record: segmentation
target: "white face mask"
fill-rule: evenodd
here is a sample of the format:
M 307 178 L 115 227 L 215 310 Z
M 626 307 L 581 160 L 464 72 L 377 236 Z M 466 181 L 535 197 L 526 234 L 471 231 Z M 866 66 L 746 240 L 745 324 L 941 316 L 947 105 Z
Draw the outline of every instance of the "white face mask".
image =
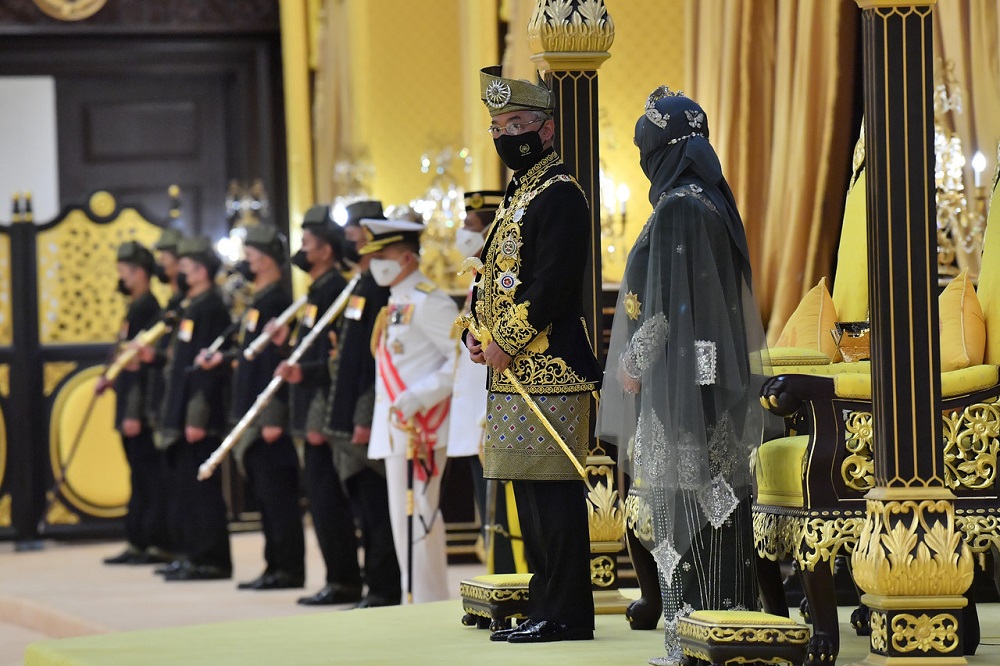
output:
M 456 230 L 455 246 L 463 257 L 471 257 L 477 255 L 484 245 L 484 237 L 482 232 L 462 228 Z
M 376 283 L 380 286 L 384 287 L 391 286 L 402 271 L 403 267 L 398 261 L 394 260 L 373 258 L 370 262 L 369 268 Z

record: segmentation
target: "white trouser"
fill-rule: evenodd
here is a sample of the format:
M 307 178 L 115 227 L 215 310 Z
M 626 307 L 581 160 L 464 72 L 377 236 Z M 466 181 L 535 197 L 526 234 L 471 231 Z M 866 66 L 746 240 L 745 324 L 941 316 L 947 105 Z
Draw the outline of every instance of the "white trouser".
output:
M 426 483 L 414 476 L 413 559 L 413 603 L 419 603 L 446 600 L 452 596 L 448 588 L 447 571 L 446 536 L 444 520 L 439 510 L 441 477 L 446 461 L 446 450 L 435 451 L 435 457 L 439 472 Z M 405 457 L 393 456 L 385 459 L 389 507 L 394 543 L 401 574 L 401 587 L 405 604 L 408 587 L 407 562 L 408 551 L 406 498 L 407 484 L 407 463 Z M 430 528 L 430 533 L 425 533 L 425 522 Z

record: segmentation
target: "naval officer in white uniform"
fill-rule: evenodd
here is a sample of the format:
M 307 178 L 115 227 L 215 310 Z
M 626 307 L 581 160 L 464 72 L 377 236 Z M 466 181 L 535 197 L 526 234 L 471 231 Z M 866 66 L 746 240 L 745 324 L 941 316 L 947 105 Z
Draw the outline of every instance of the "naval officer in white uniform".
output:
M 376 361 L 376 399 L 368 456 L 385 462 L 393 536 L 401 573 L 404 598 L 411 589 L 413 604 L 448 599 L 445 525 L 439 509 L 440 483 L 446 455 L 450 401 L 457 348 L 451 330 L 459 311 L 453 301 L 419 270 L 419 237 L 425 225 L 407 220 L 364 219 L 361 223 L 369 240 L 361 252 L 372 255 L 370 270 L 377 284 L 390 287 L 390 299 L 373 331 L 372 346 Z M 414 507 L 412 544 L 407 531 L 407 447 L 412 436 L 417 446 L 413 486 Z M 412 548 L 412 588 L 408 576 L 408 560 Z

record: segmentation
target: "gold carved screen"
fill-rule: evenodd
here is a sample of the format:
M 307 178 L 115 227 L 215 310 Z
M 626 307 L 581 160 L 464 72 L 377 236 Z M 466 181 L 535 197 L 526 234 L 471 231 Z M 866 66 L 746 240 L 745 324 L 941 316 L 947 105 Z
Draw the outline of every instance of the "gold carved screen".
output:
M 125 300 L 117 293 L 116 250 L 121 243 L 132 240 L 151 246 L 159 236 L 160 228 L 147 220 L 136 209 L 124 208 L 108 222 L 96 220 L 88 210 L 73 209 L 54 225 L 37 233 L 37 268 L 39 320 L 39 340 L 42 345 L 115 342 L 125 312 Z M 114 200 L 108 194 L 102 201 L 101 213 L 112 214 L 115 210 Z

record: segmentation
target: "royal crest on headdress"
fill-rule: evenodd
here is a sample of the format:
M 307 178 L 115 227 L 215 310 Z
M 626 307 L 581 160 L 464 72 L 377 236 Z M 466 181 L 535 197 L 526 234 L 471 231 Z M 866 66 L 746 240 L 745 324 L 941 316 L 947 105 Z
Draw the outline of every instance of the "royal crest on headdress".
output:
M 667 85 L 657 87 L 648 97 L 645 107 L 645 115 L 652 123 L 662 129 L 666 128 L 667 123 L 670 118 L 669 114 L 661 114 L 655 107 L 656 102 L 667 97 L 684 96 L 683 91 L 672 92 Z
M 510 101 L 511 95 L 511 90 L 509 85 L 501 80 L 493 80 L 487 87 L 485 93 L 484 100 L 489 107 L 494 108 L 500 108 L 506 105 Z

